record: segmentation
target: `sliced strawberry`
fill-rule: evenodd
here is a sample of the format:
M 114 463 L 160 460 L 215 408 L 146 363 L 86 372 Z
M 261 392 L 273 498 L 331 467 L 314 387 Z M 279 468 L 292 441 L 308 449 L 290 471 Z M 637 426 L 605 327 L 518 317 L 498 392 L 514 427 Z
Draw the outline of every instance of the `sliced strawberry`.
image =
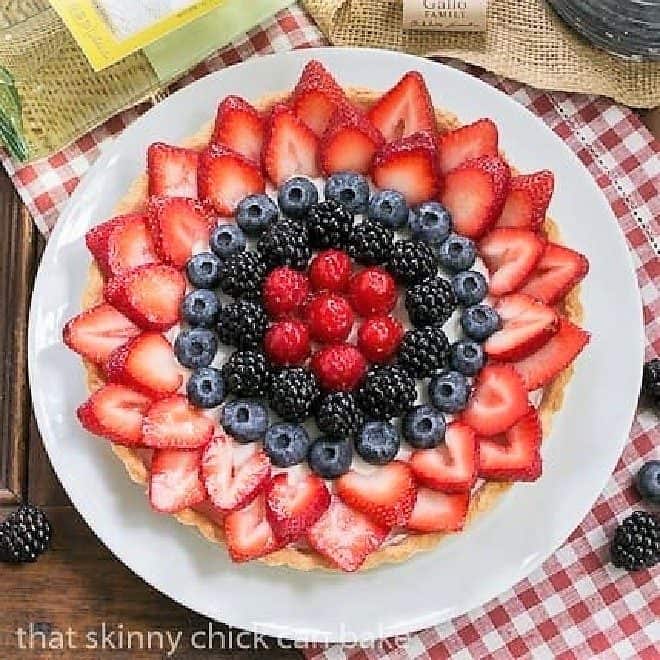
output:
M 502 213 L 496 224 L 497 227 L 520 227 L 536 229 L 544 222 L 547 209 L 554 190 L 554 175 L 549 171 L 545 170 L 531 174 L 515 176 L 511 178 L 509 190 Z
M 479 476 L 488 480 L 515 481 L 533 481 L 541 475 L 541 463 L 540 448 L 542 437 L 542 429 L 538 414 L 535 408 L 530 406 L 529 411 L 501 436 L 492 437 L 479 439 Z
M 528 229 L 512 228 L 496 228 L 486 235 L 480 243 L 479 251 L 490 273 L 489 292 L 495 296 L 501 296 L 518 290 L 527 280 L 542 256 L 544 249 L 544 244 L 541 238 L 534 232 Z
M 205 448 L 202 460 L 202 476 L 211 501 L 216 508 L 224 512 L 235 510 L 248 504 L 265 488 L 270 478 L 271 468 L 269 459 L 263 451 L 258 451 L 254 445 L 238 446 L 230 437 L 223 433 L 218 433 Z
M 308 531 L 307 538 L 311 546 L 334 565 L 344 571 L 349 572 L 356 571 L 364 562 L 367 556 L 379 548 L 389 532 L 388 528 L 379 525 L 363 514 L 350 508 L 339 500 L 334 500 L 330 506 L 320 518 Z
M 146 332 L 134 338 L 114 351 L 110 356 L 106 365 L 106 374 L 109 381 L 122 383 L 142 392 L 155 399 L 174 394 L 179 388 L 183 382 L 183 374 L 177 363 L 171 344 L 161 334 L 153 332 Z
M 206 491 L 200 477 L 201 450 L 189 451 L 166 449 L 156 449 L 153 453 L 150 470 L 149 497 L 152 507 L 157 511 L 169 513 L 176 513 L 186 508 L 202 503 L 206 498 Z
M 303 175 L 316 178 L 320 173 L 319 166 L 319 145 L 317 137 L 311 129 L 297 117 L 291 109 L 284 105 L 279 104 L 273 108 L 266 126 L 266 135 L 262 157 L 263 167 L 271 181 L 278 186 L 294 175 Z
M 292 95 L 292 106 L 297 116 L 319 137 L 323 135 L 334 112 L 340 106 L 348 104 L 348 100 L 341 88 L 332 76 L 318 60 L 311 60 L 304 68 Z
M 336 492 L 345 503 L 368 516 L 380 525 L 388 527 L 405 525 L 413 508 L 416 494 L 416 488 L 412 470 L 407 464 L 400 461 L 394 461 L 384 466 L 365 474 L 352 470 L 338 479 L 336 483 Z
M 415 451 L 410 460 L 410 466 L 418 483 L 429 488 L 446 492 L 469 492 L 476 479 L 477 469 L 477 444 L 474 431 L 468 426 L 459 422 L 452 422 L 447 429 L 444 442 L 437 447 Z
M 435 140 L 431 134 L 426 132 L 420 132 L 386 145 L 379 150 L 374 157 L 372 168 L 372 177 L 376 185 L 380 188 L 393 189 L 403 194 L 411 206 L 436 197 L 440 188 L 440 180 L 437 164 Z
M 254 162 L 259 162 L 264 139 L 264 124 L 263 119 L 255 108 L 241 97 L 229 95 L 219 104 L 215 121 L 213 137 L 213 142 L 224 146 L 244 156 Z
M 484 156 L 469 160 L 445 175 L 444 186 L 440 201 L 451 211 L 455 232 L 476 239 L 484 235 L 496 221 L 500 214 L 507 194 L 510 177 L 510 169 L 506 162 L 498 156 Z
M 371 122 L 380 132 L 388 142 L 404 138 L 420 131 L 436 132 L 436 121 L 432 101 L 424 80 L 420 73 L 416 71 L 410 71 L 403 76 L 396 85 L 384 94 L 370 109 L 368 115 Z
M 579 282 L 585 277 L 589 269 L 589 262 L 585 256 L 566 247 L 552 243 L 547 243 L 541 258 L 521 291 L 549 305 L 556 304 Z
M 63 341 L 67 346 L 80 355 L 98 364 L 104 364 L 112 352 L 140 333 L 140 329 L 131 321 L 119 311 L 107 303 L 102 303 L 86 310 L 67 322 L 63 330 Z
M 435 532 L 448 532 L 459 531 L 463 528 L 469 505 L 470 493 L 445 493 L 422 487 L 418 489 L 417 499 L 410 518 L 407 524 L 407 530 L 424 533 Z
M 564 318 L 560 316 L 558 332 L 541 348 L 527 357 L 512 364 L 520 375 L 528 391 L 533 391 L 548 384 L 566 368 L 577 356 L 589 342 L 590 334 Z
M 258 165 L 241 155 L 224 146 L 212 144 L 201 153 L 198 172 L 199 198 L 210 204 L 218 214 L 227 217 L 232 216 L 238 204 L 242 199 L 251 194 L 259 194 L 265 192 L 265 182 Z
M 529 405 L 527 397 L 527 391 L 521 378 L 514 368 L 510 365 L 487 365 L 476 378 L 470 398 L 461 419 L 476 431 L 477 435 L 490 436 L 498 434 L 507 430 L 526 413 Z
M 158 331 L 166 330 L 178 321 L 181 302 L 185 293 L 186 281 L 179 271 L 169 265 L 146 265 L 133 270 L 120 277 L 109 280 L 104 287 L 104 298 L 142 328 Z
M 495 307 L 502 322 L 502 327 L 487 339 L 484 345 L 487 355 L 497 361 L 503 361 L 516 360 L 532 353 L 548 341 L 558 331 L 558 315 L 552 308 L 525 294 L 512 294 L 499 300 Z
M 374 155 L 383 143 L 383 138 L 379 131 L 372 125 L 362 111 L 352 106 L 342 105 L 335 111 L 321 140 L 320 153 L 321 166 L 326 175 L 343 171 L 366 173 L 369 171 Z
M 224 531 L 229 553 L 234 562 L 244 562 L 264 556 L 281 548 L 267 519 L 265 502 L 263 494 L 260 494 L 245 507 L 231 512 L 224 519 Z
M 442 175 L 446 174 L 469 160 L 485 156 L 498 156 L 498 131 L 496 125 L 489 119 L 481 119 L 473 123 L 445 133 L 440 136 L 439 149 L 439 164 Z
M 202 447 L 208 443 L 213 433 L 213 421 L 197 409 L 191 406 L 184 395 L 173 395 L 152 404 L 146 412 L 142 425 L 142 441 L 145 446 L 161 449 L 194 449 Z
M 146 217 L 142 214 L 129 214 L 113 218 L 89 230 L 86 235 L 86 243 L 96 260 L 104 276 L 109 277 L 115 276 L 142 265 L 156 263 L 160 261 L 155 249 L 154 243 L 146 222 Z
M 324 481 L 316 475 L 296 472 L 289 470 L 274 476 L 266 491 L 266 500 L 267 516 L 277 538 L 284 544 L 300 539 L 307 531 L 321 516 L 330 504 L 330 493 Z
M 210 231 L 215 222 L 215 218 L 211 215 L 208 208 L 199 201 L 181 197 L 153 197 L 149 200 L 148 207 L 149 225 L 159 253 L 164 261 L 178 268 L 183 268 L 193 253 L 196 246 L 202 245 L 208 242 Z
M 199 154 L 194 150 L 161 143 L 154 143 L 148 148 L 147 157 L 147 166 L 149 178 L 149 195 L 197 198 L 197 174 Z
M 138 446 L 142 444 L 142 424 L 144 416 L 152 401 L 146 396 L 120 384 L 111 383 L 105 385 L 93 393 L 77 410 L 77 416 L 83 427 L 90 432 L 108 439 L 115 443 L 128 446 Z

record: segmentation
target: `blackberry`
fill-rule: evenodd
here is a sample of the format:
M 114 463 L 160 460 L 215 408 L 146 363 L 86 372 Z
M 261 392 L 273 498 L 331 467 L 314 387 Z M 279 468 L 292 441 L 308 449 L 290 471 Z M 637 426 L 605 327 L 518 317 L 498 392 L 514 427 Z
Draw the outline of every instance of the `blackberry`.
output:
M 348 242 L 348 251 L 349 255 L 359 262 L 366 265 L 372 265 L 381 264 L 387 261 L 391 253 L 394 239 L 393 231 L 388 227 L 377 221 L 369 220 L 365 220 L 359 225 L 355 226 Z
M 368 420 L 385 420 L 403 415 L 415 402 L 417 395 L 415 381 L 405 370 L 397 366 L 376 366 L 369 370 L 364 382 L 357 395 L 358 402 Z
M 302 422 L 310 416 L 320 394 L 320 390 L 316 377 L 310 372 L 303 368 L 285 368 L 272 375 L 271 382 L 270 404 L 272 409 L 285 420 L 291 422 Z
M 643 372 L 642 393 L 650 403 L 660 408 L 660 358 L 655 358 L 646 363 L 643 368 Z
M 266 272 L 266 264 L 257 252 L 251 251 L 246 251 L 231 255 L 222 262 L 219 271 L 219 287 L 225 294 L 237 298 L 243 298 L 256 301 L 261 295 L 261 289 Z
M 219 338 L 222 343 L 235 346 L 240 349 L 254 348 L 261 345 L 268 323 L 266 312 L 261 304 L 253 301 L 243 300 L 237 300 L 225 306 L 220 310 L 217 329 Z
M 257 249 L 265 262 L 268 269 L 287 265 L 293 268 L 301 270 L 305 269 L 311 256 L 308 232 L 303 224 L 288 218 L 283 218 L 270 227 L 260 238 L 257 245 Z
M 417 378 L 429 377 L 435 372 L 443 369 L 447 366 L 449 358 L 449 342 L 440 325 L 436 325 L 410 330 L 406 332 L 400 345 L 397 358 L 397 364 L 413 376 Z
M 364 414 L 358 405 L 354 394 L 350 392 L 335 392 L 327 394 L 320 402 L 316 414 L 317 427 L 326 435 L 337 438 L 353 438 L 360 430 L 364 424 Z
M 330 248 L 345 249 L 353 228 L 354 220 L 352 213 L 339 203 L 333 200 L 326 200 L 313 206 L 307 216 L 307 227 L 310 243 L 313 248 L 320 249 Z
M 24 504 L 7 517 L 0 527 L 0 561 L 13 563 L 34 562 L 50 545 L 52 530 L 50 523 L 44 512 L 32 505 Z
M 396 242 L 389 258 L 387 266 L 394 277 L 399 281 L 407 285 L 418 284 L 435 276 L 437 272 L 437 263 L 433 251 L 426 243 L 404 239 Z
M 417 327 L 437 324 L 442 325 L 448 320 L 456 307 L 457 301 L 451 283 L 446 279 L 439 277 L 412 286 L 407 289 L 405 300 L 405 306 L 412 324 Z
M 633 571 L 651 567 L 660 561 L 660 521 L 652 514 L 642 511 L 635 511 L 622 522 L 617 528 L 610 549 L 613 564 L 617 567 Z
M 250 350 L 240 350 L 232 353 L 222 368 L 222 372 L 228 392 L 238 397 L 266 397 L 269 391 L 270 369 L 264 353 L 260 351 Z

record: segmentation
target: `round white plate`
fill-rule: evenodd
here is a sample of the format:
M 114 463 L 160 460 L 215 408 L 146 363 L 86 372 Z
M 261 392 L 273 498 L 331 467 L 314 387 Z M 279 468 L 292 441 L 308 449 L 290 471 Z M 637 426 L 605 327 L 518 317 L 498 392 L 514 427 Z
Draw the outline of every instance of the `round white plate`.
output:
M 611 473 L 629 432 L 639 386 L 643 342 L 640 301 L 632 263 L 622 234 L 604 197 L 583 165 L 551 130 L 518 103 L 469 75 L 426 60 L 385 51 L 358 49 L 311 49 L 253 59 L 208 76 L 182 89 L 145 114 L 109 145 L 78 186 L 49 241 L 36 279 L 29 327 L 29 371 L 35 413 L 50 460 L 70 498 L 92 529 L 119 559 L 151 585 L 189 608 L 227 624 L 280 637 L 321 641 L 365 640 L 410 632 L 448 620 L 488 601 L 534 571 L 567 537 L 589 510 Z M 152 512 L 142 489 L 132 483 L 106 443 L 82 431 L 73 411 L 87 396 L 80 359 L 61 343 L 62 324 L 77 313 L 90 259 L 83 239 L 87 229 L 109 217 L 115 204 L 144 167 L 147 145 L 158 140 L 175 143 L 192 134 L 213 115 L 219 99 L 232 92 L 253 100 L 267 93 L 291 89 L 306 61 L 320 58 L 341 83 L 386 90 L 406 71 L 417 68 L 425 77 L 435 104 L 454 112 L 466 123 L 488 115 L 498 124 L 503 151 L 522 172 L 550 168 L 557 179 L 551 211 L 567 244 L 587 254 L 592 268 L 583 288 L 586 327 L 594 334 L 591 344 L 579 359 L 564 404 L 543 447 L 544 476 L 532 485 L 516 485 L 493 510 L 480 518 L 465 531 L 405 563 L 350 575 L 321 572 L 305 573 L 253 564 L 233 566 L 222 547 L 207 542 L 172 518 Z

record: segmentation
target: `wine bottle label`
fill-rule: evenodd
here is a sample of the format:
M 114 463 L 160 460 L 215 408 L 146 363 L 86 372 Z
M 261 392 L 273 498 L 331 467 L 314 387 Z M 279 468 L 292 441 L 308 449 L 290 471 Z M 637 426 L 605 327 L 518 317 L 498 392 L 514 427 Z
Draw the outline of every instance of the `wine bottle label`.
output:
M 403 0 L 403 29 L 410 29 L 441 31 L 473 31 L 482 32 L 486 31 L 486 20 L 487 0 Z

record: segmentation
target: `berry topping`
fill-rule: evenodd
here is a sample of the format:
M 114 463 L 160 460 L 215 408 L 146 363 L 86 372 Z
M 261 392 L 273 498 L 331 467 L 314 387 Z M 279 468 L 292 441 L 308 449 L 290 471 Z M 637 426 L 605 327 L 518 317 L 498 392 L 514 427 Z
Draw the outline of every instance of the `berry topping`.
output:
M 378 364 L 386 363 L 396 354 L 404 334 L 403 326 L 399 321 L 390 316 L 374 316 L 363 322 L 358 331 L 357 343 L 360 350 L 366 359 L 370 362 Z
M 274 201 L 267 195 L 263 194 L 255 194 L 246 196 L 238 205 L 235 216 L 238 225 L 248 236 L 256 236 L 261 234 L 272 224 L 277 220 L 279 213 L 278 208 Z
M 642 499 L 655 504 L 660 504 L 660 460 L 652 460 L 646 462 L 638 472 L 635 478 L 635 486 Z
M 421 203 L 410 216 L 409 223 L 413 238 L 429 244 L 436 252 L 440 245 L 448 238 L 452 228 L 452 221 L 451 214 L 438 202 L 433 201 Z
M 327 394 L 321 399 L 316 412 L 316 422 L 320 431 L 330 437 L 341 439 L 351 438 L 360 430 L 364 423 L 364 416 L 356 401 L 355 395 L 351 392 L 332 392 Z
M 497 156 L 484 156 L 467 161 L 445 175 L 444 186 L 440 200 L 452 215 L 454 230 L 458 233 L 476 239 L 484 235 L 499 217 L 507 194 L 510 177 L 510 169 L 506 162 Z
M 219 273 L 220 278 L 219 285 L 220 289 L 229 296 L 251 300 L 260 299 L 262 286 L 267 270 L 266 264 L 259 253 L 249 250 L 229 256 L 222 262 Z
M 394 366 L 377 366 L 370 369 L 361 388 L 358 392 L 358 401 L 368 420 L 385 420 L 403 415 L 413 404 L 417 396 L 415 380 L 401 368 Z
M 495 226 L 499 227 L 518 227 L 535 229 L 542 225 L 554 190 L 554 175 L 550 172 L 545 170 L 531 174 L 515 176 L 511 178 L 508 194 L 500 217 Z
M 212 408 L 221 404 L 225 397 L 225 384 L 221 371 L 211 367 L 203 367 L 193 371 L 188 381 L 186 391 L 188 398 L 193 405 L 199 408 Z
M 216 295 L 213 291 L 206 289 L 199 289 L 192 291 L 186 295 L 182 302 L 181 313 L 182 319 L 190 325 L 194 327 L 202 327 L 211 328 L 216 324 L 220 308 L 220 304 Z
M 179 395 L 173 395 L 154 403 L 148 408 L 142 422 L 142 442 L 145 446 L 158 449 L 196 449 L 205 446 L 211 438 L 213 433 L 213 420 L 191 405 L 185 396 Z
M 466 377 L 461 373 L 454 371 L 446 371 L 433 375 L 429 383 L 428 388 L 429 396 L 434 406 L 441 411 L 447 413 L 455 413 L 465 408 L 470 392 L 470 386 Z
M 318 191 L 313 182 L 304 177 L 293 177 L 282 184 L 279 189 L 278 194 L 278 201 L 281 211 L 287 216 L 294 219 L 304 219 L 313 205 L 317 204 L 318 200 Z
M 229 95 L 218 105 L 213 135 L 213 142 L 223 145 L 254 162 L 259 162 L 263 143 L 264 131 L 263 120 L 255 108 L 245 100 L 237 96 Z
M 485 156 L 498 156 L 498 131 L 496 125 L 489 119 L 481 119 L 473 123 L 445 133 L 440 136 L 439 147 L 439 161 L 442 174 L 446 174 L 469 160 Z
M 415 503 L 416 487 L 412 470 L 407 464 L 397 460 L 367 474 L 351 471 L 339 478 L 337 482 L 337 494 L 345 503 L 368 516 L 377 523 L 386 527 L 403 526 L 407 523 Z
M 394 238 L 393 230 L 381 223 L 371 220 L 365 220 L 360 224 L 355 226 L 348 242 L 348 253 L 358 262 L 367 265 L 381 264 L 387 261 L 392 249 Z
M 270 379 L 270 369 L 263 352 L 251 350 L 240 350 L 232 353 L 222 368 L 222 372 L 228 392 L 238 397 L 267 397 Z
M 435 447 L 441 443 L 445 437 L 446 427 L 446 422 L 443 413 L 430 405 L 424 404 L 413 407 L 408 411 L 403 419 L 402 428 L 404 438 L 410 445 L 418 449 L 426 449 Z
M 284 222 L 279 222 L 273 226 L 260 237 L 257 247 L 269 269 L 287 265 L 295 269 L 304 270 L 311 256 L 311 250 L 307 230 L 302 226 Z
M 476 258 L 476 247 L 473 241 L 469 238 L 455 234 L 452 234 L 439 246 L 437 255 L 440 266 L 453 273 L 470 269 L 474 265 Z
M 50 547 L 52 532 L 52 527 L 45 513 L 37 507 L 24 503 L 15 511 L 8 515 L 0 526 L 0 561 L 14 563 L 33 562 Z
M 371 198 L 368 209 L 368 217 L 369 219 L 383 224 L 393 230 L 400 229 L 404 227 L 408 221 L 409 215 L 409 208 L 403 195 L 397 191 L 391 190 L 378 190 Z
M 480 272 L 469 270 L 460 272 L 452 277 L 452 289 L 459 304 L 466 306 L 474 305 L 481 302 L 485 297 L 488 291 L 488 286 L 485 278 Z
M 267 555 L 277 550 L 280 546 L 266 517 L 265 499 L 260 493 L 250 504 L 245 507 L 231 512 L 224 519 L 224 532 L 230 557 L 235 562 L 244 562 Z
M 324 192 L 326 200 L 330 200 L 342 206 L 352 214 L 361 214 L 366 213 L 369 201 L 369 184 L 367 180 L 363 175 L 350 171 L 343 171 L 330 175 L 325 182 Z
M 418 284 L 435 276 L 437 272 L 437 263 L 433 252 L 429 246 L 421 242 L 404 239 L 396 241 L 389 257 L 387 267 L 397 280 L 407 285 Z
M 311 442 L 306 429 L 300 425 L 281 422 L 268 427 L 264 440 L 264 450 L 274 465 L 281 468 L 286 468 L 300 463 L 306 458 Z
M 363 379 L 367 368 L 367 364 L 363 355 L 356 347 L 350 344 L 336 344 L 323 347 L 313 355 L 311 362 L 311 367 L 321 386 L 324 390 L 335 391 L 349 391 L 355 389 Z
M 194 451 L 173 449 L 156 449 L 153 453 L 150 468 L 149 497 L 152 507 L 157 511 L 165 513 L 175 513 L 192 506 L 199 504 L 208 497 L 200 475 L 201 450 Z
M 302 422 L 310 416 L 320 393 L 319 386 L 316 378 L 311 372 L 299 367 L 285 368 L 272 375 L 271 384 L 270 405 L 275 412 L 286 421 L 295 422 Z
M 321 437 L 314 441 L 309 451 L 308 459 L 309 465 L 313 472 L 326 479 L 335 479 L 348 472 L 350 468 L 352 460 L 352 447 L 350 442 L 346 439 L 337 439 L 325 437 Z
M 384 465 L 391 462 L 395 457 L 399 450 L 401 442 L 401 438 L 399 432 L 390 422 L 374 421 L 364 425 L 356 437 L 355 446 L 356 451 L 360 457 L 368 463 L 376 465 Z
M 660 407 L 660 358 L 654 358 L 643 365 L 642 394 L 650 403 Z
M 617 567 L 632 571 L 653 567 L 660 561 L 660 521 L 653 514 L 641 511 L 635 511 L 617 527 L 610 549 L 613 564 Z
M 472 340 L 460 340 L 452 344 L 450 348 L 450 352 L 449 361 L 451 369 L 459 372 L 467 376 L 474 376 L 482 369 L 485 363 L 485 355 L 482 345 Z
M 195 255 L 189 259 L 186 265 L 186 274 L 189 281 L 193 286 L 204 289 L 213 289 L 217 287 L 219 282 L 221 262 L 219 258 L 211 252 L 204 252 Z
M 353 228 L 354 219 L 351 211 L 337 200 L 327 199 L 313 206 L 309 212 L 306 222 L 311 246 L 317 249 L 323 249 L 332 247 L 342 249 L 346 247 Z
M 215 357 L 218 347 L 218 340 L 216 334 L 211 330 L 204 328 L 192 328 L 182 330 L 177 337 L 174 344 L 174 351 L 180 364 L 191 369 L 209 366 Z
M 247 240 L 245 235 L 238 226 L 232 223 L 221 223 L 212 229 L 209 240 L 211 250 L 220 258 L 224 259 L 234 254 L 244 251 L 247 245 Z
M 439 277 L 421 282 L 408 288 L 406 293 L 405 304 L 411 323 L 417 327 L 436 324 L 443 325 L 449 318 L 456 307 L 456 300 L 450 281 Z
M 158 142 L 150 145 L 147 151 L 148 193 L 150 197 L 157 196 L 197 198 L 197 188 L 198 152 L 193 150 Z
M 482 341 L 486 339 L 502 327 L 501 319 L 498 313 L 490 306 L 484 304 L 480 304 L 466 308 L 462 311 L 460 320 L 462 329 L 467 336 L 477 341 Z
M 348 336 L 353 326 L 354 318 L 352 309 L 346 298 L 340 295 L 332 293 L 319 293 L 312 298 L 305 307 L 305 317 L 308 323 L 310 335 L 314 340 L 324 343 L 334 343 L 344 341 Z
M 418 488 L 417 499 L 406 528 L 411 531 L 424 533 L 435 532 L 450 532 L 459 531 L 463 528 L 468 510 L 470 493 L 444 493 L 421 487 L 423 488 Z
M 224 405 L 221 417 L 221 423 L 225 431 L 240 443 L 247 443 L 263 439 L 268 425 L 268 413 L 266 407 L 258 401 L 248 400 L 233 400 Z
M 398 351 L 397 364 L 413 376 L 417 378 L 425 378 L 447 366 L 449 353 L 449 342 L 440 325 L 434 325 L 410 330 L 405 333 Z
M 266 354 L 271 362 L 277 366 L 298 366 L 303 364 L 310 355 L 310 338 L 307 326 L 301 321 L 294 319 L 278 321 L 272 324 L 267 330 L 264 337 L 264 346 Z
M 528 410 L 529 406 L 526 389 L 522 380 L 514 368 L 509 365 L 488 365 L 483 369 L 475 380 L 471 396 L 461 418 L 481 436 L 493 436 L 504 432 L 511 428 Z
M 349 286 L 349 296 L 353 307 L 357 313 L 364 317 L 368 317 L 376 315 L 387 314 L 394 309 L 397 299 L 397 290 L 395 281 L 384 268 L 372 267 L 361 270 L 351 278 Z
M 317 254 L 312 260 L 309 267 L 309 278 L 312 288 L 317 291 L 326 290 L 340 293 L 347 290 L 352 270 L 352 263 L 350 258 L 345 252 L 338 250 L 327 250 Z
M 240 349 L 249 349 L 261 346 L 268 323 L 266 312 L 261 304 L 247 300 L 238 300 L 225 306 L 220 310 L 217 329 L 221 343 L 235 346 Z
M 293 314 L 302 306 L 309 294 L 309 283 L 306 275 L 287 266 L 274 269 L 265 278 L 262 289 L 264 306 L 269 315 L 274 318 L 283 318 Z

